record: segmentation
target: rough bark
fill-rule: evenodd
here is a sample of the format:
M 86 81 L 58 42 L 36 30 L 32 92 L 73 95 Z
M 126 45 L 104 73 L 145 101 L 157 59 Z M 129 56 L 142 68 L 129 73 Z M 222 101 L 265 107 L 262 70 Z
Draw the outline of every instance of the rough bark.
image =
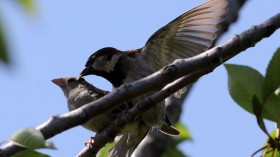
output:
M 156 132 L 155 130 L 155 132 L 150 134 L 146 137 L 135 151 L 134 156 L 137 157 L 148 157 L 161 156 L 166 148 L 166 144 L 171 137 L 161 134 L 154 133 Z M 245 4 L 246 0 L 228 0 L 229 4 L 229 10 L 227 14 L 227 18 L 225 20 L 221 25 L 221 28 L 217 34 L 217 40 L 218 40 L 220 36 L 224 34 L 232 23 L 236 22 L 239 16 L 239 13 L 244 4 Z M 166 107 L 167 113 L 170 119 L 173 124 L 179 120 L 184 102 L 186 100 L 187 100 L 188 95 L 191 90 L 192 86 L 190 85 L 188 89 L 187 93 L 184 94 L 181 99 L 177 99 L 173 97 L 168 97 L 166 103 Z M 160 141 L 162 142 L 157 142 Z

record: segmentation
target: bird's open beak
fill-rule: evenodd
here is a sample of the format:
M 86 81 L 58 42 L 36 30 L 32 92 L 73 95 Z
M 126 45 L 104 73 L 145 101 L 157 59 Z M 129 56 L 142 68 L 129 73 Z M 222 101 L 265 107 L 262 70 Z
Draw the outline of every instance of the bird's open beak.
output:
M 66 86 L 65 82 L 63 78 L 57 78 L 59 79 L 55 79 L 51 80 L 53 83 L 60 87 L 62 87 Z

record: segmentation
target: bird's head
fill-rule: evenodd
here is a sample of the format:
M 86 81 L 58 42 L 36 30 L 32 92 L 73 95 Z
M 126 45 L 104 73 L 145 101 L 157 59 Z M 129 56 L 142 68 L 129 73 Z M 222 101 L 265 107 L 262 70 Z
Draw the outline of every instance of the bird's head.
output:
M 108 91 L 105 91 L 98 88 L 87 82 L 84 78 L 72 77 L 65 77 L 63 78 L 59 78 L 51 80 L 53 83 L 60 87 L 67 98 L 70 98 L 71 96 L 75 98 L 78 96 L 86 96 L 87 92 L 92 98 L 94 95 L 96 100 L 97 99 L 109 93 Z
M 69 97 L 70 93 L 74 92 L 72 91 L 77 91 L 77 89 L 82 88 L 86 88 L 86 87 L 88 83 L 83 79 L 85 78 L 79 78 L 79 79 L 76 77 L 66 77 L 64 78 L 59 78 L 51 80 L 52 82 L 61 88 L 66 97 Z
M 92 74 L 98 75 L 98 73 L 103 72 L 109 73 L 113 71 L 119 59 L 119 58 L 122 54 L 122 52 L 114 48 L 110 47 L 106 47 L 99 50 L 92 54 L 88 59 L 85 65 L 85 69 L 81 72 L 80 76 L 84 76 Z
M 120 64 L 119 60 L 122 55 L 124 55 L 124 53 L 119 50 L 116 49 L 111 47 L 107 47 L 99 50 L 92 54 L 88 59 L 85 65 L 85 67 L 80 74 L 79 78 L 89 75 L 93 74 L 94 75 L 100 76 L 106 79 L 112 83 L 114 85 L 120 84 L 122 77 L 120 77 L 121 73 L 122 73 L 119 69 L 118 63 L 119 64 Z
M 61 88 L 66 98 L 68 105 L 68 109 L 71 111 L 84 105 L 88 103 L 96 100 L 102 97 L 108 93 L 110 93 L 108 91 L 104 91 L 92 85 L 82 78 L 78 79 L 77 77 L 64 77 L 66 78 L 61 78 L 53 79 L 52 82 Z

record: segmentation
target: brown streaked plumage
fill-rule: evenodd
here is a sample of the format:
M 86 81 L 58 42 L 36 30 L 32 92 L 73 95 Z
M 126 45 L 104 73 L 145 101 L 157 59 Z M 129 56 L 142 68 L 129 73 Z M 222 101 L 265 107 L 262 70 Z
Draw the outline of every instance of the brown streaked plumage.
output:
M 66 77 L 64 78 L 60 78 L 54 79 L 51 81 L 61 88 L 66 98 L 69 111 L 71 111 L 98 99 L 109 93 L 108 91 L 104 91 L 92 85 L 86 81 L 82 78 L 78 79 L 75 77 Z M 90 130 L 95 132 L 99 132 L 103 130 L 121 114 L 122 114 L 124 109 L 128 109 L 133 106 L 123 104 L 115 108 L 96 117 L 91 119 L 84 124 L 82 126 Z M 133 150 L 137 147 L 139 143 L 146 135 L 149 130 L 149 126 L 144 123 L 141 116 L 138 116 L 137 118 L 127 124 L 119 133 L 119 135 L 123 135 L 123 139 L 134 136 L 133 139 L 134 139 L 131 143 L 131 148 L 134 147 Z M 164 133 L 170 135 L 178 135 L 179 131 L 172 127 L 167 116 L 166 117 L 165 122 L 160 130 Z M 131 131 L 135 131 L 133 135 L 130 134 Z
M 89 57 L 84 70 L 81 72 L 80 77 L 92 74 L 103 77 L 112 83 L 115 89 L 123 84 L 132 82 L 138 80 L 147 76 L 178 59 L 183 59 L 192 57 L 202 53 L 209 48 L 216 37 L 216 33 L 219 29 L 219 25 L 223 20 L 227 11 L 227 0 L 210 0 L 185 13 L 175 19 L 157 31 L 151 36 L 143 47 L 135 50 L 123 51 L 113 48 L 105 48 L 99 50 Z M 163 123 L 165 110 L 163 102 L 142 114 L 143 120 L 146 125 L 159 128 Z M 123 150 L 118 150 L 116 145 L 116 150 L 125 155 L 130 156 L 132 152 L 130 148 L 122 147 Z M 133 104 L 139 100 L 147 96 L 152 93 L 148 93 L 146 96 L 138 98 Z M 129 137 L 128 139 L 119 141 L 129 141 Z M 177 95 L 181 96 L 179 91 Z M 126 155 L 125 151 L 129 152 Z
M 76 109 L 88 103 L 96 100 L 102 97 L 108 93 L 110 93 L 108 91 L 104 91 L 100 89 L 93 86 L 82 78 L 81 77 L 78 81 L 76 77 L 64 77 L 66 78 L 61 78 L 53 79 L 52 82 L 59 86 L 63 92 L 66 98 L 69 111 L 75 110 Z M 82 126 L 92 131 L 97 132 L 101 131 L 102 130 L 108 125 L 108 121 L 112 121 L 115 117 L 115 115 L 109 112 L 92 119 L 83 125 Z

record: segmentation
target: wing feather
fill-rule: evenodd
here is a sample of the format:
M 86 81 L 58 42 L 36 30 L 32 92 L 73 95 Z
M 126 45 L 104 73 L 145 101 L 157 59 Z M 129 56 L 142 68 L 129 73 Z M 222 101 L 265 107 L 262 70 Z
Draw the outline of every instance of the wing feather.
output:
M 223 20 L 227 11 L 227 0 L 210 0 L 202 4 L 183 14 L 171 22 L 154 33 L 149 39 L 138 56 L 139 59 L 144 60 L 146 64 L 150 65 L 155 71 L 172 62 L 177 59 L 184 58 L 188 58 L 202 53 L 210 47 L 213 41 L 216 37 L 216 33 L 219 29 L 219 25 Z

